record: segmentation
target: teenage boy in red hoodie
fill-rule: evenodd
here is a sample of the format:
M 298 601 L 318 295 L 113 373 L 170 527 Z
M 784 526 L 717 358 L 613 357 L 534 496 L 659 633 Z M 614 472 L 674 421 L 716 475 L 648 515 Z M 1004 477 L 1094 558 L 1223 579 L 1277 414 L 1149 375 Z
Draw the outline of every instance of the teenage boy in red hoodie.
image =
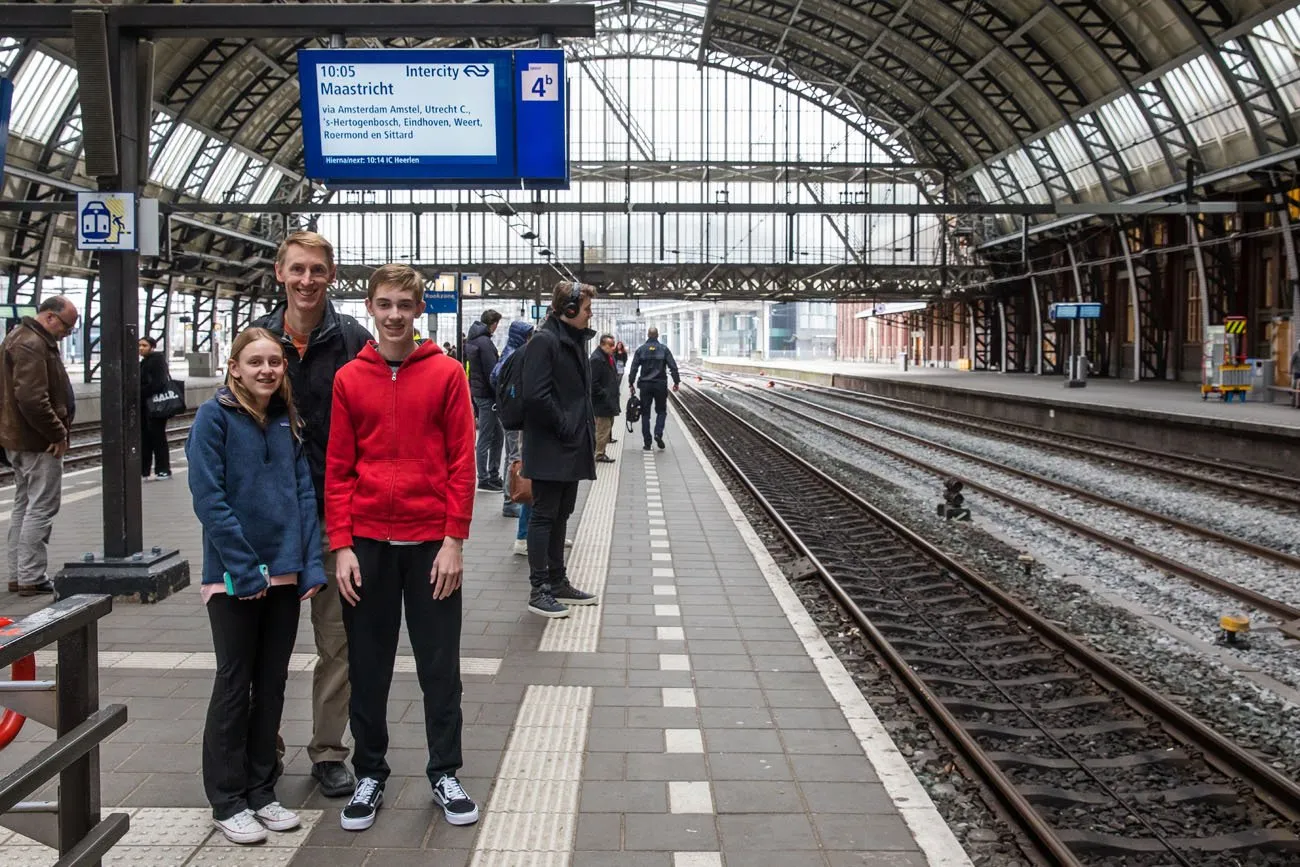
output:
M 407 265 L 389 264 L 377 269 L 369 281 L 367 308 L 376 323 L 378 337 L 336 374 L 326 468 L 326 521 L 331 547 L 335 550 L 352 677 L 350 723 L 355 742 L 353 762 L 358 785 L 341 816 L 342 829 L 360 831 L 373 825 L 390 771 L 385 758 L 388 742 L 386 711 L 398 642 L 403 603 L 423 699 L 429 758 L 426 771 L 436 800 L 452 825 L 476 823 L 479 810 L 455 776 L 461 766 L 462 690 L 459 669 L 461 617 L 462 544 L 468 533 L 475 493 L 474 421 L 467 382 L 462 368 L 431 341 L 415 342 L 412 323 L 423 310 L 423 280 Z

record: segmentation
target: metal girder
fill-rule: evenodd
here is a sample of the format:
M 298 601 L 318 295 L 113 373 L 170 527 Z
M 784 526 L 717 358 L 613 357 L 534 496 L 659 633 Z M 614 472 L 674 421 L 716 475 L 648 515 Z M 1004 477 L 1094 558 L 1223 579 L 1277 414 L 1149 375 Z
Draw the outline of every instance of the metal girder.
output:
M 1029 346 L 1029 328 L 1031 321 L 1032 302 L 1028 299 L 1029 281 L 1025 278 L 1015 284 L 1013 291 L 997 298 L 999 319 L 1001 352 L 1000 369 L 1003 374 L 1030 371 Z
M 1117 232 L 1127 274 L 1130 314 L 1135 318 L 1133 348 L 1133 381 L 1144 379 L 1164 379 L 1167 371 L 1167 350 L 1170 338 L 1170 330 L 1161 300 L 1162 290 L 1157 281 L 1160 270 L 1155 254 L 1151 249 L 1150 227 L 1144 221 L 1131 229 L 1121 229 Z
M 39 302 L 44 279 L 48 272 L 59 215 L 56 211 L 45 212 L 29 211 L 20 215 L 18 228 L 14 231 L 10 252 L 11 265 L 6 296 L 8 304 Z M 82 135 L 81 124 L 74 119 L 79 118 L 79 105 L 75 90 L 55 127 L 55 135 L 44 144 L 38 162 L 40 170 L 36 177 L 28 178 L 27 195 L 36 201 L 70 203 L 70 196 L 60 185 L 43 183 L 40 173 L 66 181 L 75 173 Z
M 586 72 L 592 84 L 611 112 L 627 134 L 629 143 L 634 146 L 644 160 L 651 161 L 655 159 L 654 143 L 651 137 L 642 129 L 633 116 L 631 108 L 621 97 L 600 66 L 587 62 L 579 56 L 578 63 Z
M 974 299 L 967 303 L 969 334 L 968 346 L 970 346 L 972 370 L 984 371 L 991 370 L 995 360 L 1000 354 L 1000 347 L 995 345 L 1000 336 L 1000 328 L 998 323 L 994 299 L 985 297 Z
M 935 93 L 936 87 L 909 65 L 898 58 L 882 59 L 882 63 L 862 66 L 857 76 L 849 81 L 847 89 L 858 94 L 868 103 L 880 106 L 889 118 L 905 117 L 924 103 L 925 95 Z M 948 127 L 944 135 L 928 120 L 908 131 L 919 151 L 917 157 L 934 161 L 953 171 L 962 169 L 969 160 L 965 155 L 958 156 L 958 147 L 977 159 L 983 154 L 991 155 L 999 149 L 979 124 L 963 109 L 955 111 L 957 123 L 941 112 L 935 119 Z M 791 42 L 783 51 L 784 66 L 796 74 L 811 81 L 826 80 L 829 86 L 837 86 L 856 62 L 855 49 L 838 46 L 809 34 L 806 38 Z M 724 23 L 721 19 L 714 27 L 719 39 L 770 54 L 775 39 L 770 22 L 757 14 L 738 17 L 729 12 Z
M 192 295 L 191 330 L 191 351 L 196 352 L 209 351 L 213 349 L 213 339 L 216 321 L 217 295 L 215 291 L 209 294 L 197 291 Z
M 1223 217 L 1218 215 L 1188 216 L 1186 226 L 1195 266 L 1202 313 L 1202 331 L 1210 325 L 1222 325 L 1226 316 L 1247 314 L 1246 300 L 1240 292 L 1238 258 L 1239 244 L 1228 240 Z
M 1030 290 L 1033 294 L 1034 308 L 1034 318 L 1036 325 L 1036 346 L 1032 356 L 1035 362 L 1035 372 L 1040 375 L 1060 375 L 1064 373 L 1064 359 L 1061 346 L 1061 335 L 1055 322 L 1049 318 L 1050 306 L 1059 300 L 1058 275 L 1043 277 L 1030 273 Z
M 145 315 L 141 337 L 150 336 L 155 338 L 164 352 L 169 348 L 167 344 L 169 315 L 172 295 L 172 281 L 170 280 L 165 284 L 148 284 L 145 289 Z
M 103 320 L 100 286 L 97 277 L 91 276 L 87 281 L 85 300 L 85 308 L 82 312 L 83 356 L 83 382 L 88 383 L 93 381 L 100 367 L 101 353 L 102 324 Z
M 502 3 L 462 4 L 386 4 L 381 10 L 365 3 L 268 5 L 252 3 L 172 5 L 136 4 L 103 7 L 110 24 L 149 39 L 178 38 L 309 39 L 337 33 L 345 37 L 406 38 L 427 39 L 452 37 L 526 37 L 546 33 L 555 36 L 587 37 L 595 34 L 595 7 L 584 4 L 524 4 Z M 26 38 L 55 38 L 69 35 L 73 4 L 2 3 L 0 17 L 6 34 Z
M 1162 81 L 1158 77 L 1135 84 L 1148 76 L 1152 68 L 1138 45 L 1132 41 L 1115 19 L 1098 5 L 1097 0 L 1047 0 L 1047 6 L 1068 22 L 1077 34 L 1086 41 L 1128 93 L 1141 113 L 1160 149 L 1170 176 L 1175 179 L 1181 178 L 1183 173 L 1180 157 L 1185 153 L 1200 162 L 1199 151 L 1184 119 L 1175 107 Z
M 1297 132 L 1286 104 L 1277 91 L 1275 84 L 1266 73 L 1248 34 L 1219 42 L 1214 38 L 1233 27 L 1236 22 L 1232 13 L 1220 0 L 1165 0 L 1165 4 L 1195 39 L 1223 78 L 1236 103 L 1241 109 L 1254 145 L 1260 155 L 1297 144 Z M 1278 127 L 1276 132 L 1270 131 L 1270 127 Z
M 710 299 L 714 298 L 784 300 L 813 299 L 830 300 L 873 299 L 886 296 L 910 299 L 938 297 L 942 288 L 940 268 L 920 266 L 888 266 L 709 263 L 666 264 L 662 263 L 587 263 L 582 279 L 600 288 L 601 297 Z M 562 277 L 550 264 L 469 264 L 414 267 L 429 279 L 441 272 L 464 271 L 481 275 L 484 298 L 532 298 L 538 285 L 549 286 Z M 334 295 L 343 298 L 363 298 L 371 267 L 340 264 Z M 949 268 L 949 284 L 957 288 L 982 273 L 982 268 Z

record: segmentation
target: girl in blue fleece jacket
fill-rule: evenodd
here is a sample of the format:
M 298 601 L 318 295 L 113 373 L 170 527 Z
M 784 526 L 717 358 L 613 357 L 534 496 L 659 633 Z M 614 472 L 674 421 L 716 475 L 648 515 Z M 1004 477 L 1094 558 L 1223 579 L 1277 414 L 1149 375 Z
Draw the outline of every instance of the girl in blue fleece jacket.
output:
M 265 841 L 268 830 L 285 831 L 298 827 L 300 817 L 280 805 L 273 790 L 278 775 L 276 741 L 283 706 L 288 664 L 297 634 L 300 600 L 311 598 L 326 584 L 313 483 L 300 440 L 300 423 L 294 410 L 284 355 L 278 340 L 265 329 L 251 328 L 239 334 L 232 347 L 225 387 L 198 409 L 186 446 L 194 508 L 203 528 L 203 568 L 201 590 L 213 634 L 217 668 L 204 731 L 202 777 L 216 827 L 232 842 L 244 844 Z

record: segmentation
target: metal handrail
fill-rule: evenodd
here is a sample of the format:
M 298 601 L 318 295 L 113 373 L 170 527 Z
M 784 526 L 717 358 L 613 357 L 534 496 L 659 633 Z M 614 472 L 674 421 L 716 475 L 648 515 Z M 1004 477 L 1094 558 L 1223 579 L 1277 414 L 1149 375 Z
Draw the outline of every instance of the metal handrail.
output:
M 129 831 L 129 817 L 122 812 L 100 819 L 99 744 L 127 721 L 127 707 L 118 703 L 99 709 L 98 668 L 98 621 L 112 610 L 112 596 L 87 594 L 68 597 L 0 629 L 0 669 L 57 642 L 57 674 L 53 683 L 0 684 L 0 703 L 56 730 L 58 738 L 0 781 L 0 823 L 57 849 L 61 856 L 54 867 L 98 867 L 103 856 Z M 57 775 L 59 779 L 58 802 L 23 801 Z

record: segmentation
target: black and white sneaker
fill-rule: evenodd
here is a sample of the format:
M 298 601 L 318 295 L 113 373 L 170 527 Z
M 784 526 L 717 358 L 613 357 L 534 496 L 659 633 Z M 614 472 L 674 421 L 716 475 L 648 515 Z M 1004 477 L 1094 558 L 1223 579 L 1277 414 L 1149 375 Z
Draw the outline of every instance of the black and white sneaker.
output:
M 479 811 L 477 806 L 464 789 L 456 777 L 444 774 L 433 787 L 433 795 L 436 802 L 443 808 L 447 821 L 454 825 L 468 825 L 476 823 L 479 818 Z
M 534 590 L 529 599 L 527 607 L 529 611 L 544 617 L 555 619 L 568 617 L 569 613 L 568 608 L 564 605 L 559 603 L 549 590 Z
M 374 823 L 377 812 L 383 801 L 384 783 L 373 778 L 365 777 L 359 780 L 352 798 L 341 812 L 341 826 L 344 830 L 361 831 L 370 828 Z
M 597 604 L 599 600 L 597 596 L 578 589 L 566 580 L 562 584 L 553 585 L 552 595 L 556 601 L 564 605 L 588 605 Z

